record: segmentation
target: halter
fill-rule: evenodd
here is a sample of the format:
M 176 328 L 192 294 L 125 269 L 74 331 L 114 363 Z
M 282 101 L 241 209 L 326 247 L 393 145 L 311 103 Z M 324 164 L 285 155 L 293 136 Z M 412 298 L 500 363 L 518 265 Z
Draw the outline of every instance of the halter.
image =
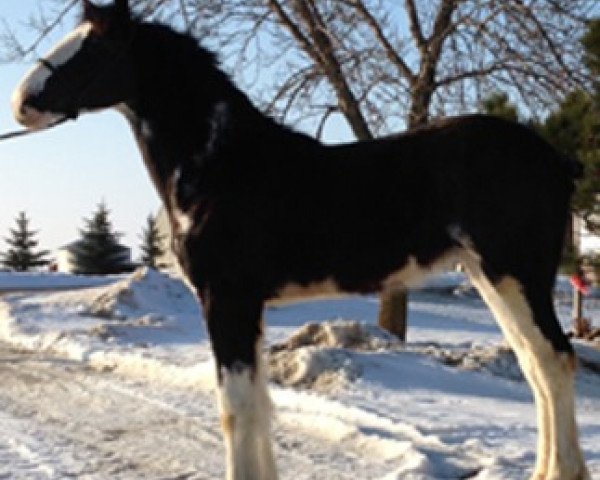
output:
M 50 129 L 63 123 L 69 120 L 75 120 L 78 116 L 78 112 L 64 114 L 64 116 L 42 128 L 32 130 L 25 128 L 0 134 L 0 142 Z M 115 61 L 129 50 L 134 39 L 137 28 L 133 28 L 130 36 L 126 44 L 126 48 L 121 49 L 114 55 Z M 58 67 L 51 63 L 47 58 L 40 57 L 35 60 L 53 74 L 54 74 L 58 71 Z M 99 72 L 80 93 L 80 97 L 84 95 L 97 81 L 103 77 L 107 71 L 105 68 L 104 70 Z
M 57 69 L 56 65 L 55 67 L 48 59 L 41 57 L 37 59 L 37 62 L 44 66 L 47 69 L 52 73 L 56 73 Z
M 2 141 L 27 135 L 41 131 L 47 130 L 66 122 L 66 121 L 75 119 L 77 115 L 65 115 L 65 116 L 53 122 L 42 128 L 34 130 L 25 128 L 18 130 L 8 132 L 0 135 L 0 141 Z M 44 58 L 40 57 L 36 61 L 42 65 L 52 73 L 56 73 L 57 67 L 53 65 L 50 61 Z

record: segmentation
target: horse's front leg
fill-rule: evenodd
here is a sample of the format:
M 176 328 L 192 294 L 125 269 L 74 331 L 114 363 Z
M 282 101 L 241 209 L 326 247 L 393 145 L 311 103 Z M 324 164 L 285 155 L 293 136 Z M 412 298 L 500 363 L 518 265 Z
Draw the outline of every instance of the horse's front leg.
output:
M 228 287 L 212 287 L 202 292 L 204 309 L 217 367 L 219 405 L 227 453 L 227 480 L 275 480 L 277 475 L 270 442 L 270 425 L 271 405 L 266 383 L 265 370 L 262 360 L 262 313 L 263 303 L 260 297 L 248 292 L 248 289 Z

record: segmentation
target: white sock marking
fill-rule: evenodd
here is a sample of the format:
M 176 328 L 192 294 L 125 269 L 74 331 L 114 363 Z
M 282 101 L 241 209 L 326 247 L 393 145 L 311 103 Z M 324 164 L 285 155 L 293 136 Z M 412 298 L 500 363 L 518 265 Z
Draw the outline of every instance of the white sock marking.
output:
M 557 352 L 535 323 L 531 309 L 523 293 L 521 284 L 512 277 L 505 277 L 494 286 L 482 272 L 478 255 L 472 250 L 467 252 L 463 259 L 469 275 L 496 318 L 505 336 L 513 348 L 534 393 L 536 401 L 538 424 L 538 446 L 536 468 L 532 478 L 575 480 L 589 478 L 580 448 L 575 418 L 574 373 L 568 354 Z
M 219 388 L 219 402 L 227 452 L 228 466 L 228 480 L 277 480 L 277 474 L 271 447 L 270 434 L 271 401 L 268 393 L 264 367 L 261 360 L 261 353 L 257 350 L 257 368 L 253 375 L 250 367 L 234 372 L 222 368 L 222 382 Z

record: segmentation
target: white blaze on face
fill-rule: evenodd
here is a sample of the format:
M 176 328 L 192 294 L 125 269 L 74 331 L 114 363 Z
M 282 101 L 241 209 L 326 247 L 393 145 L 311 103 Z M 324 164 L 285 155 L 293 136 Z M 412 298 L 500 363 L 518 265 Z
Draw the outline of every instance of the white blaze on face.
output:
M 61 113 L 51 112 L 42 112 L 23 104 L 27 99 L 43 91 L 47 80 L 52 75 L 52 71 L 44 65 L 38 64 L 29 71 L 14 92 L 12 96 L 12 106 L 15 119 L 20 123 L 29 128 L 34 129 L 44 128 L 54 121 L 62 117 Z M 66 63 L 80 50 L 85 40 L 89 35 L 92 29 L 92 23 L 86 21 L 65 37 L 45 58 L 48 63 L 57 68 Z

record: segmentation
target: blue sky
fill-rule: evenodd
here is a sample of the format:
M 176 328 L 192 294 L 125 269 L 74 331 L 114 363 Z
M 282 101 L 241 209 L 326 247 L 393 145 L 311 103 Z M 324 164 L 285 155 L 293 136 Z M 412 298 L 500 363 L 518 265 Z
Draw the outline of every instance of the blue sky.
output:
M 25 210 L 31 219 L 33 228 L 38 230 L 41 247 L 53 250 L 78 238 L 84 217 L 89 217 L 100 201 L 104 200 L 112 211 L 111 219 L 116 230 L 124 234 L 123 243 L 134 248 L 135 255 L 139 246 L 139 234 L 148 214 L 157 212 L 160 202 L 146 172 L 128 124 L 122 116 L 114 111 L 82 115 L 76 122 L 70 122 L 50 130 L 0 143 L 0 238 L 6 237 L 19 211 Z M 18 64 L 0 64 L 0 133 L 20 128 L 13 119 L 10 107 L 10 98 L 13 90 L 31 65 L 19 62 Z M 17 28 L 40 5 L 38 0 L 4 1 L 0 9 L 0 19 Z M 351 135 L 345 123 L 338 118 L 332 118 L 325 131 L 325 138 L 331 142 L 351 139 Z M 37 52 L 40 57 L 60 38 L 75 26 L 75 19 L 65 21 L 64 28 Z M 0 252 L 6 248 L 4 242 L 0 241 Z
M 112 211 L 112 218 L 115 228 L 125 234 L 123 242 L 137 249 L 141 229 L 147 215 L 158 210 L 159 201 L 146 173 L 128 125 L 122 116 L 112 110 L 101 113 L 82 116 L 77 122 L 72 122 L 48 131 L 0 143 L 0 237 L 4 238 L 14 223 L 14 218 L 20 210 L 26 210 L 32 221 L 32 226 L 40 231 L 39 238 L 44 248 L 54 249 L 77 238 L 84 217 L 89 217 L 99 202 L 104 200 Z M 10 99 L 13 89 L 31 65 L 21 63 L 12 65 L 0 64 L 0 132 L 21 128 L 13 120 L 10 108 Z M 0 20 L 16 25 L 35 9 L 38 1 L 22 0 L 18 2 L 4 0 L 0 12 Z M 64 33 L 74 27 L 74 21 L 67 21 Z M 1 240 L 0 251 L 4 251 L 5 245 Z M 51 45 L 46 45 L 39 53 L 43 53 Z
M 159 201 L 146 173 L 128 125 L 118 112 L 109 111 L 104 113 L 82 116 L 79 120 L 48 131 L 0 143 L 0 235 L 4 237 L 14 222 L 14 218 L 19 211 L 25 210 L 31 218 L 33 227 L 40 230 L 39 238 L 45 248 L 53 249 L 78 237 L 78 230 L 83 224 L 83 217 L 88 217 L 100 201 L 104 200 L 112 211 L 112 218 L 115 228 L 125 234 L 123 242 L 134 247 L 139 243 L 138 236 L 147 215 L 158 210 Z M 0 78 L 0 131 L 19 128 L 12 118 L 9 102 L 12 89 L 21 76 L 23 67 L 1 67 Z

